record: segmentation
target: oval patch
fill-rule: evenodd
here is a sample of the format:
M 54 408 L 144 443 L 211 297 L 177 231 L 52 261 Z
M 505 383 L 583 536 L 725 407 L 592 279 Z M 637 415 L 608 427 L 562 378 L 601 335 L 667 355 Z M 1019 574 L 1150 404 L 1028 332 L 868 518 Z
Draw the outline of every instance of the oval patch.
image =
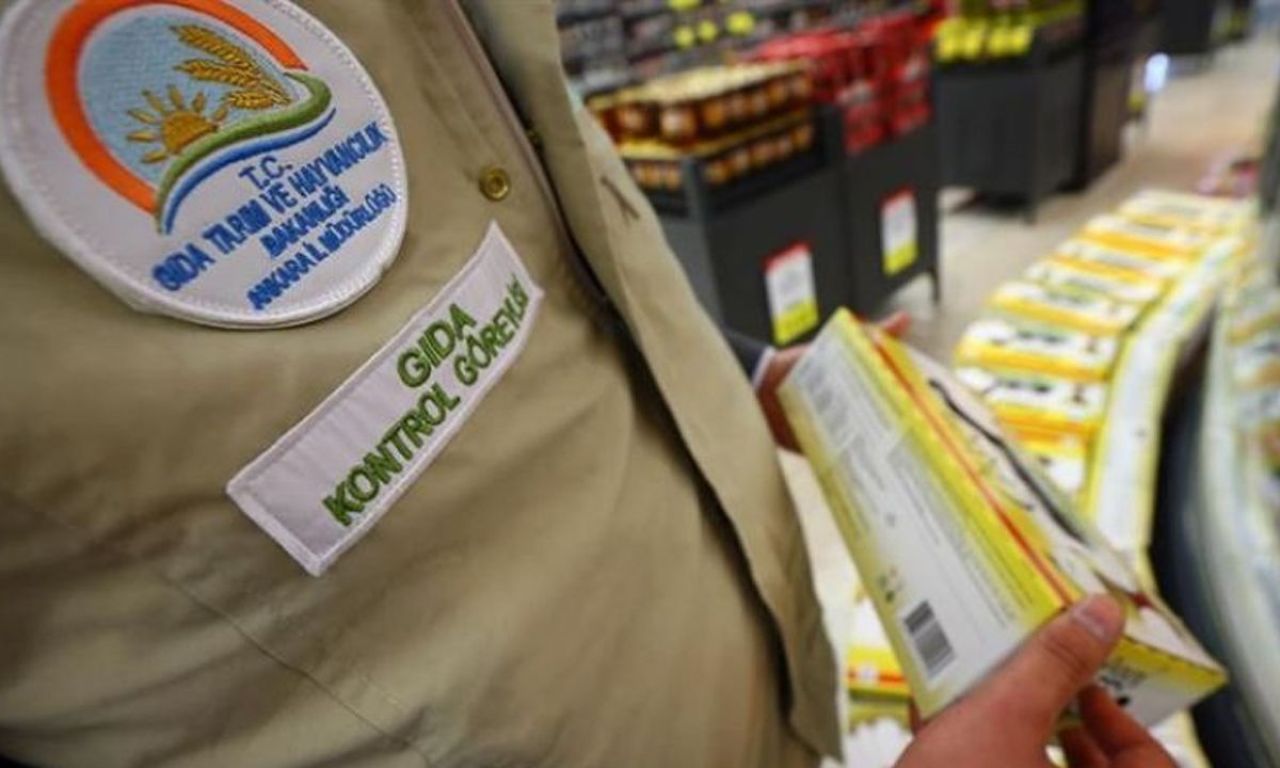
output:
M 389 111 L 371 79 L 347 47 L 316 20 L 286 0 L 19 0 L 0 20 L 0 165 L 17 199 L 45 237 L 93 277 L 135 307 L 213 326 L 274 327 L 316 320 L 347 305 L 372 286 L 397 254 L 406 226 L 407 188 L 402 151 Z

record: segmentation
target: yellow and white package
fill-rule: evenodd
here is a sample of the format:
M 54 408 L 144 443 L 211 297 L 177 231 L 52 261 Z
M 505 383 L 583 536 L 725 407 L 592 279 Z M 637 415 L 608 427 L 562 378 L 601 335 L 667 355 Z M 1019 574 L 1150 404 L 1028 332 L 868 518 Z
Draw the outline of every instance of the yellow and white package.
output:
M 1149 257 L 1192 261 L 1198 259 L 1211 248 L 1218 247 L 1242 248 L 1244 244 L 1235 238 L 1226 238 L 1184 227 L 1167 227 L 1138 222 L 1118 215 L 1102 215 L 1090 220 L 1080 233 L 1084 239 L 1117 249 L 1131 251 Z
M 1046 477 L 1068 498 L 1079 501 L 1087 486 L 1089 465 L 1089 444 L 1085 437 L 1072 433 L 1023 428 L 1015 428 L 1010 431 L 1010 436 L 1026 454 L 1038 461 Z
M 906 702 L 910 697 L 910 692 L 904 675 L 891 648 L 887 646 L 879 646 L 855 644 L 851 645 L 847 657 L 846 687 L 849 694 L 854 697 L 884 697 Z
M 1264 518 L 1270 517 L 1279 522 L 1277 515 L 1280 510 L 1280 422 L 1273 422 L 1256 426 L 1247 432 L 1243 445 L 1245 456 L 1244 476 L 1252 502 L 1249 506 L 1256 510 L 1261 510 Z M 1267 521 L 1262 523 L 1263 528 L 1274 528 L 1276 522 Z
M 1101 268 L 1075 261 L 1052 257 L 1032 265 L 1023 275 L 1027 280 L 1047 286 L 1052 289 L 1089 292 L 1106 296 L 1114 300 L 1145 307 L 1158 300 L 1164 292 L 1166 285 L 1165 280 L 1138 272 L 1105 267 Z
M 1244 344 L 1257 335 L 1280 328 L 1280 291 L 1268 290 L 1254 294 L 1246 300 L 1237 301 L 1228 319 L 1228 338 L 1234 345 Z
M 1105 413 L 1107 388 L 1102 384 L 1063 379 L 1025 371 L 1002 370 L 998 371 L 967 366 L 955 370 L 956 377 L 984 400 L 1003 424 L 1014 429 L 1034 429 L 1066 432 L 1087 438 L 1096 432 Z
M 1236 346 L 1232 353 L 1232 377 L 1237 390 L 1247 390 L 1272 387 L 1280 387 L 1280 329 L 1274 328 L 1267 331 L 1258 333 Z
M 957 348 L 955 359 L 957 367 L 971 366 L 996 370 L 1018 370 L 1034 372 L 1081 381 L 1101 381 L 1106 379 L 1118 355 L 1119 346 L 1115 337 L 1094 335 L 1033 323 L 1015 322 L 1005 318 L 985 318 L 972 323 L 966 330 Z
M 1119 214 L 1135 222 L 1165 228 L 1184 228 L 1212 235 L 1248 235 L 1253 228 L 1256 217 L 1255 206 L 1248 202 L 1172 191 L 1151 189 L 1142 191 L 1125 202 L 1119 209 Z
M 905 726 L 909 725 L 909 706 L 911 699 L 905 676 L 896 658 L 870 599 L 863 595 L 856 599 L 853 609 L 851 641 L 846 657 L 845 684 L 847 696 L 847 722 L 850 732 L 890 720 Z
M 1004 436 L 991 413 L 945 370 L 877 332 L 865 330 L 849 312 L 840 312 L 831 320 L 785 382 L 781 394 L 787 413 L 824 489 L 864 585 L 872 599 L 923 715 L 929 718 L 979 682 L 1043 624 L 1088 593 L 1111 593 L 1126 606 L 1128 618 L 1123 639 L 1096 679 L 1140 721 L 1153 724 L 1221 686 L 1225 674 L 1158 600 L 1144 590 L 1136 576 Z
M 1123 333 L 1135 324 L 1141 313 L 1141 308 L 1136 305 L 1111 299 L 1096 293 L 1051 287 L 1039 283 L 1016 280 L 1001 285 L 990 300 L 990 305 L 997 310 L 1050 325 L 1068 328 L 1086 333 L 1103 336 Z
M 1164 282 L 1167 286 L 1168 282 L 1176 279 L 1186 271 L 1186 265 L 1180 261 L 1148 256 L 1079 238 L 1074 238 L 1059 245 L 1051 258 L 1098 271 L 1105 272 L 1120 270 L 1122 274 L 1138 273 Z

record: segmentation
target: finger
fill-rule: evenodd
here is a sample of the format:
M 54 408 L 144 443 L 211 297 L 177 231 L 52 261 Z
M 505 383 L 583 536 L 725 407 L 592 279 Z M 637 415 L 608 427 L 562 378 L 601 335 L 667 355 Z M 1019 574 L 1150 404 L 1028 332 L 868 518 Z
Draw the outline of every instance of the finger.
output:
M 1083 687 L 1088 684 L 1105 661 L 1120 638 L 1124 623 L 1123 610 L 1113 598 L 1099 595 L 1087 598 L 1051 621 L 1028 640 L 1019 651 L 982 686 L 975 696 L 997 716 L 1015 715 L 1031 727 L 1049 732 L 1061 712 Z
M 1077 727 L 1063 732 L 1059 735 L 1059 741 L 1065 755 L 1070 768 L 1108 768 L 1110 761 L 1084 728 Z
M 1163 749 L 1143 726 L 1138 723 L 1103 690 L 1095 685 L 1080 694 L 1080 711 L 1085 727 L 1096 744 L 1107 754 L 1114 756 L 1136 751 L 1157 750 L 1163 753 Z
M 908 716 L 910 729 L 913 734 L 918 734 L 925 724 L 920 715 L 919 710 L 914 700 L 912 698 L 908 703 Z
M 880 329 L 890 336 L 899 339 L 903 338 L 908 332 L 912 323 L 912 319 L 910 314 L 903 310 L 899 310 L 894 312 L 887 317 L 876 322 Z

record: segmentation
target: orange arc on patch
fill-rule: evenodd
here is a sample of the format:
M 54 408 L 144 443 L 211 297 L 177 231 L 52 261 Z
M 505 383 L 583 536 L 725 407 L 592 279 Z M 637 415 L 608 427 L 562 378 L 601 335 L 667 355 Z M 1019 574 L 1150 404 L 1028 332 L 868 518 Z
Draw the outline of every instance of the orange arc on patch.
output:
M 80 60 L 85 43 L 97 27 L 111 16 L 123 10 L 148 5 L 167 5 L 191 10 L 219 20 L 256 42 L 284 68 L 304 71 L 308 68 L 292 48 L 271 30 L 248 14 L 219 0 L 85 0 L 66 13 L 57 25 L 51 39 L 46 60 L 45 84 L 54 118 L 68 143 L 89 169 L 104 183 L 145 211 L 154 212 L 156 204 L 154 189 L 112 156 L 93 130 L 81 102 L 77 78 Z

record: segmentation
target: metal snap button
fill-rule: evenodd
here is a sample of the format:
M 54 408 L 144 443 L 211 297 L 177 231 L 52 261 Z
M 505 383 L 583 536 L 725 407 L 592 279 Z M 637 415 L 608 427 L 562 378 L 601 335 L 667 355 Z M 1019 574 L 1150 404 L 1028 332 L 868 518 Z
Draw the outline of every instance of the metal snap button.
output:
M 509 176 L 505 170 L 499 167 L 490 167 L 483 171 L 479 180 L 479 186 L 482 193 L 487 199 L 497 202 L 503 200 L 510 194 L 511 184 Z

